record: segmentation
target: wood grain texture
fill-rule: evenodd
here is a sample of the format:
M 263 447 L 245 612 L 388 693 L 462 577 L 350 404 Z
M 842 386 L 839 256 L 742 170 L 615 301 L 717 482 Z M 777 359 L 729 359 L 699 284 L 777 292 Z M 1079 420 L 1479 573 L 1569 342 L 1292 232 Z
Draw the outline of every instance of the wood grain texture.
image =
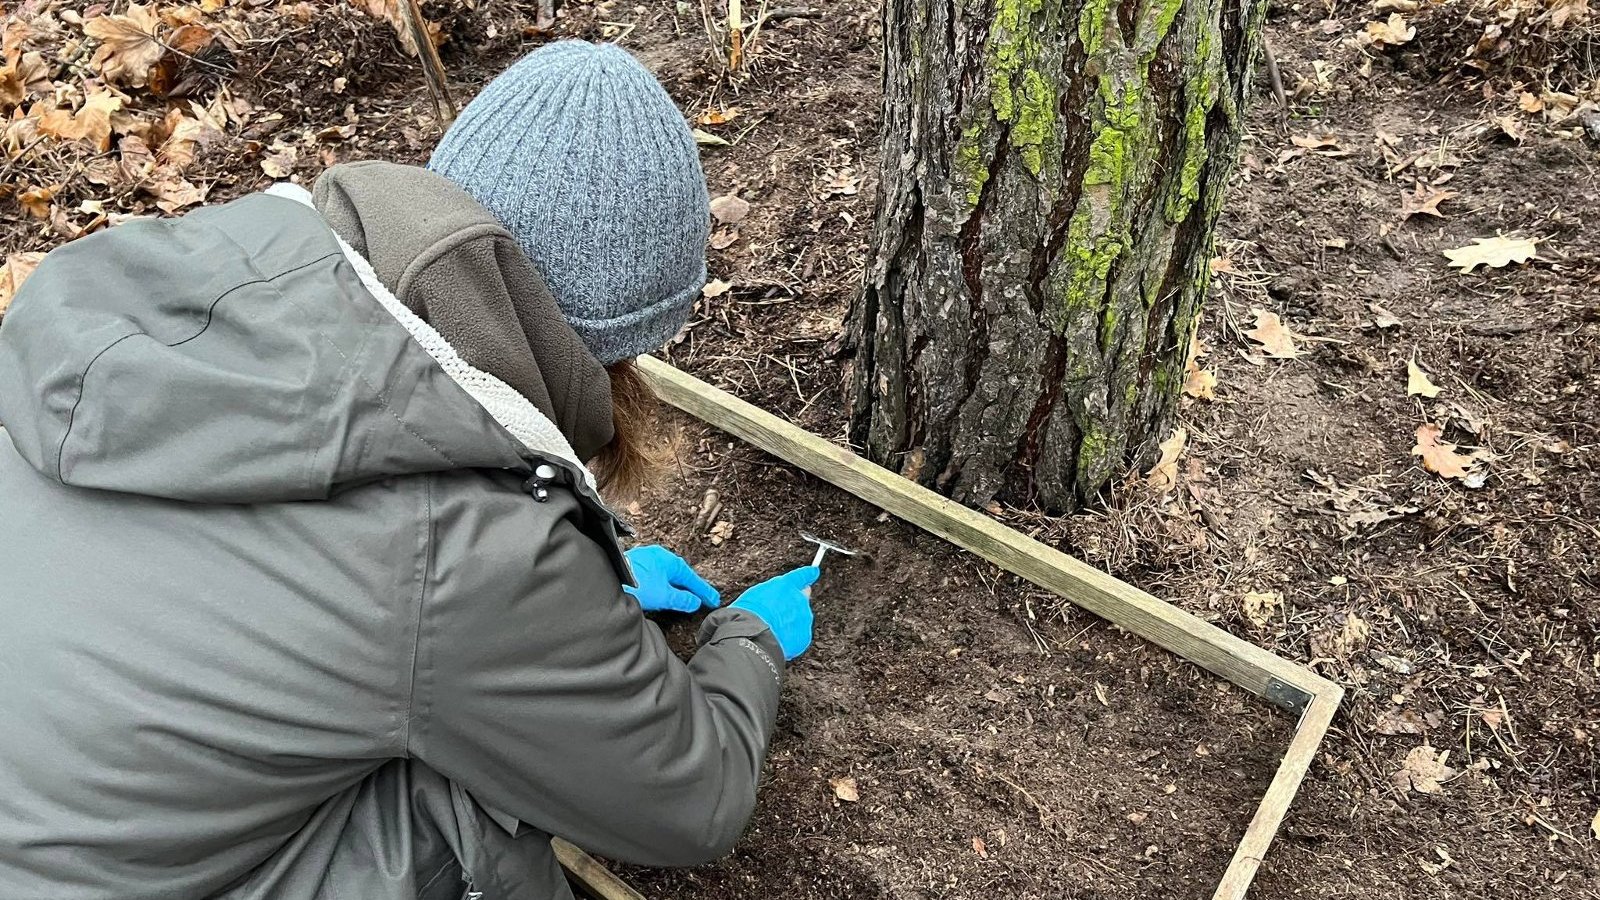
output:
M 1329 692 L 1318 694 L 1304 713 L 1284 757 L 1213 896 L 1213 900 L 1242 900 L 1307 772 L 1341 702 L 1343 689 L 1333 685 Z
M 1076 559 L 937 494 L 660 361 L 642 356 L 637 364 L 666 401 L 893 514 L 1060 595 L 1079 606 L 1149 640 L 1262 697 L 1274 677 L 1314 697 L 1337 692 L 1337 687 L 1309 670 L 1273 654 Z
M 560 838 L 552 838 L 552 847 L 569 880 L 582 893 L 594 900 L 644 900 L 643 896 L 634 890 L 581 849 Z

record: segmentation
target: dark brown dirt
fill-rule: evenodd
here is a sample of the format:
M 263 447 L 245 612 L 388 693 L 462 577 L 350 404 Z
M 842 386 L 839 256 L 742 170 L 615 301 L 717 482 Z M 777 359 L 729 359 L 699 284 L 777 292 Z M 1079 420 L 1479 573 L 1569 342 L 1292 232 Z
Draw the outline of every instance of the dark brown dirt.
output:
M 1599 514 L 1600 196 L 1596 149 L 1574 124 L 1517 112 L 1518 87 L 1484 89 L 1421 45 L 1383 53 L 1355 46 L 1370 10 L 1336 2 L 1281 10 L 1268 30 L 1295 104 L 1286 118 L 1262 91 L 1218 243 L 1222 265 L 1202 335 L 1219 382 L 1215 401 L 1187 406 L 1188 449 L 1177 494 L 1155 498 L 1133 478 L 1098 511 L 1063 520 L 1004 509 L 1006 521 L 1345 684 L 1351 694 L 1256 881 L 1255 897 L 1600 898 L 1596 740 L 1600 733 L 1600 582 L 1595 574 Z M 633 512 L 644 538 L 679 548 L 728 593 L 809 558 L 796 529 L 814 530 L 872 554 L 832 565 L 817 591 L 817 644 L 793 670 L 756 821 L 731 859 L 690 872 L 625 871 L 649 898 L 1208 897 L 1287 742 L 1289 721 L 1189 666 L 744 446 L 686 421 L 678 469 Z M 709 108 L 737 107 L 736 119 L 706 128 L 733 143 L 703 152 L 713 195 L 735 191 L 753 204 L 750 216 L 719 236 L 711 271 L 733 287 L 707 303 L 670 356 L 676 364 L 833 439 L 844 434 L 840 362 L 828 354 L 866 260 L 877 164 L 877 9 L 867 0 L 816 4 L 825 14 L 768 26 L 740 80 L 721 77 L 693 3 L 568 3 L 558 35 L 619 40 L 656 70 L 692 119 Z M 260 155 L 275 138 L 300 144 L 300 179 L 344 158 L 424 159 L 437 134 L 419 73 L 378 24 L 324 11 L 312 24 L 253 31 L 227 88 L 256 107 L 253 123 L 207 151 L 195 176 L 218 200 L 264 186 Z M 461 96 L 546 37 L 525 33 L 534 4 L 516 2 L 455 15 L 444 59 Z M 1417 425 L 1433 421 L 1464 451 L 1486 450 L 1477 490 L 1423 471 L 1410 453 Z M 1463 276 L 1446 267 L 1441 251 L 1499 233 L 1541 238 L 1538 262 Z M 1252 307 L 1277 312 L 1304 340 L 1299 360 L 1248 360 Z M 1453 772 L 1433 794 L 1395 780 L 1409 754 L 1426 745 Z M 0 251 L 44 249 L 61 236 L 7 211 Z M 1453 192 L 1440 219 L 1398 212 L 1418 177 Z M 1284 605 L 1259 627 L 1240 610 L 1246 592 L 1279 591 Z M 1414 358 L 1444 391 L 1436 400 L 1407 396 L 1405 362 Z M 691 528 L 706 489 L 720 491 L 724 510 L 705 532 Z M 1336 154 L 1298 151 L 1291 136 L 1332 135 Z M 80 180 L 62 189 L 64 209 L 94 195 Z M 324 125 L 354 121 L 348 140 L 316 138 Z M 859 801 L 837 800 L 833 779 L 854 778 Z M 1489 119 L 1510 114 L 1526 133 L 1514 141 Z M 662 623 L 687 650 L 692 622 Z M 42 183 L 51 174 L 17 166 L 16 177 Z M 1374 304 L 1400 323 L 1376 328 Z
M 1225 866 L 1288 740 L 1289 723 L 1243 694 L 1133 637 L 1121 635 L 1033 590 L 1020 588 L 988 566 L 903 523 L 879 521 L 877 510 L 698 429 L 693 465 L 644 502 L 637 525 L 645 538 L 679 548 L 716 584 L 746 585 L 808 560 L 812 548 L 796 532 L 811 530 L 865 553 L 865 558 L 830 558 L 815 593 L 818 622 L 814 649 L 792 669 L 756 822 L 733 858 L 694 872 L 629 872 L 634 884 L 651 897 L 1205 897 Z M 733 526 L 719 546 L 694 533 L 693 524 L 708 486 L 722 495 L 721 521 Z M 832 781 L 853 778 L 860 800 L 840 802 Z M 692 622 L 667 623 L 684 650 L 693 638 Z

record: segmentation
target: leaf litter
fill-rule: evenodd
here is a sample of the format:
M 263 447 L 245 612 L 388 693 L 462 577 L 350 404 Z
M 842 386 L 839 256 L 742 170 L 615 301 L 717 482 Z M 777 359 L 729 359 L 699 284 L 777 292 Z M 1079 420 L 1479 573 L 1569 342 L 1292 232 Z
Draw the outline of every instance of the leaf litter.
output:
M 1468 487 L 1481 487 L 1483 483 L 1483 474 L 1472 470 L 1487 456 L 1487 451 L 1479 450 L 1469 454 L 1459 454 L 1457 445 L 1442 440 L 1442 429 L 1438 424 L 1426 423 L 1416 429 L 1416 443 L 1410 453 L 1420 457 L 1424 468 L 1444 478 L 1460 480 Z
M 1460 196 L 1456 191 L 1436 189 L 1419 180 L 1411 194 L 1401 194 L 1401 222 L 1406 221 L 1416 215 L 1427 215 L 1442 219 L 1449 218 L 1438 209 L 1438 205 L 1446 200 Z
M 1417 364 L 1415 359 L 1407 360 L 1407 396 L 1418 395 L 1431 399 L 1438 396 L 1442 389 L 1433 383 L 1426 372 Z
M 1196 399 L 1211 400 L 1215 399 L 1215 391 L 1217 380 L 1214 369 L 1201 369 L 1198 360 L 1206 355 L 1207 349 L 1197 335 L 1191 338 L 1190 351 L 1186 361 L 1183 394 Z
M 1478 267 L 1502 268 L 1512 263 L 1525 263 L 1536 256 L 1537 246 L 1534 240 L 1498 236 L 1491 238 L 1473 239 L 1473 245 L 1442 251 L 1450 261 L 1448 265 L 1461 269 L 1462 274 L 1470 274 Z
M 1255 327 L 1243 333 L 1260 345 L 1264 355 L 1269 358 L 1294 359 L 1302 355 L 1296 344 L 1297 335 L 1287 327 L 1276 313 L 1255 309 Z
M 42 252 L 11 253 L 0 265 L 0 315 L 5 312 L 28 277 L 32 274 L 44 257 Z
M 1403 793 L 1410 791 L 1426 794 L 1438 794 L 1444 791 L 1443 785 L 1456 775 L 1458 771 L 1446 764 L 1450 750 L 1437 751 L 1426 743 L 1411 750 L 1404 758 L 1399 769 L 1392 777 L 1392 783 Z
M 1159 492 L 1166 492 L 1177 485 L 1177 462 L 1184 451 L 1187 439 L 1187 430 L 1180 426 L 1165 440 L 1159 444 L 1159 459 L 1147 474 L 1146 483 Z

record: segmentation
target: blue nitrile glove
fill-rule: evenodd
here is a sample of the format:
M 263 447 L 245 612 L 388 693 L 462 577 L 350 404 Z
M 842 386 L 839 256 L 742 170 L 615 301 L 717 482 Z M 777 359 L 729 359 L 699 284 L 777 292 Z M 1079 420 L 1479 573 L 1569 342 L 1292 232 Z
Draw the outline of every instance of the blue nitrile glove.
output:
M 705 608 L 716 608 L 720 603 L 720 596 L 717 590 L 698 575 L 685 560 L 663 547 L 653 545 L 631 549 L 625 554 L 638 582 L 637 587 L 624 586 L 624 590 L 635 597 L 644 612 L 670 611 L 693 613 Z
M 812 642 L 813 616 L 808 589 L 820 578 L 820 568 L 807 565 L 748 588 L 731 607 L 747 609 L 765 622 L 778 640 L 786 661 L 791 661 L 805 652 Z

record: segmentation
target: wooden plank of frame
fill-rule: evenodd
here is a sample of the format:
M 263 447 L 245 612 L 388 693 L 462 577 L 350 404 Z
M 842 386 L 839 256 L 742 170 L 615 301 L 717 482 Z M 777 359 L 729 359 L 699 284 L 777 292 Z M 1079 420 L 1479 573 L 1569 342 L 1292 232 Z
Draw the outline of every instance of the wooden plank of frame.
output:
M 1057 550 L 948 499 L 656 359 L 643 356 L 636 361 L 659 395 L 671 404 L 889 512 L 1060 595 L 1076 605 L 1169 650 L 1268 701 L 1301 715 L 1296 732 L 1214 895 L 1214 900 L 1239 900 L 1243 898 L 1341 702 L 1343 689 L 1306 668 L 1280 657 Z
M 596 900 L 644 900 L 643 896 L 634 890 L 585 852 L 561 838 L 552 838 L 552 847 L 569 880 L 583 895 Z

